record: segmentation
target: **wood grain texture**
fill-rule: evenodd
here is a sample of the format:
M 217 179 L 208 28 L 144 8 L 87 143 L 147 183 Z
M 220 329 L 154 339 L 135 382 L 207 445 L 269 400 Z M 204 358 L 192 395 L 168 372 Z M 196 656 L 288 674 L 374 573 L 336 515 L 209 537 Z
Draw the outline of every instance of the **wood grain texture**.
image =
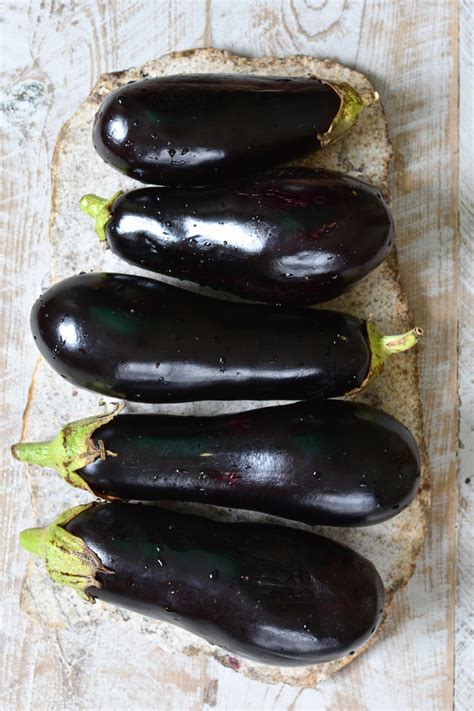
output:
M 358 1 L 238 0 L 58 1 L 22 0 L 3 7 L 3 66 L 7 79 L 2 99 L 3 205 L 3 239 L 2 360 L 2 443 L 18 439 L 24 400 L 36 357 L 25 318 L 48 270 L 49 169 L 52 147 L 61 124 L 81 102 L 101 73 L 143 63 L 168 51 L 210 45 L 249 55 L 306 53 L 336 58 L 367 73 L 383 95 L 396 156 L 392 187 L 402 276 L 417 319 L 428 331 L 421 362 L 428 445 L 435 475 L 431 531 L 416 573 L 408 589 L 398 596 L 382 643 L 317 689 L 298 692 L 285 686 L 268 686 L 247 680 L 209 660 L 163 657 L 160 669 L 145 668 L 129 672 L 135 641 L 122 638 L 111 625 L 98 637 L 85 628 L 80 640 L 66 633 L 48 632 L 18 613 L 18 596 L 27 558 L 17 548 L 17 531 L 30 523 L 29 498 L 22 468 L 13 464 L 2 449 L 1 550 L 1 704 L 8 709 L 198 709 L 203 708 L 234 709 L 450 709 L 453 701 L 457 413 L 456 360 L 458 269 L 457 220 L 457 162 L 458 4 L 447 0 Z M 461 487 L 461 528 L 464 544 L 460 552 L 456 701 L 458 708 L 469 708 L 472 694 L 466 672 L 470 652 L 466 640 L 470 577 L 464 576 L 473 560 L 467 526 L 467 484 Z M 466 174 L 461 203 L 462 253 L 464 265 L 472 247 L 472 208 L 465 198 L 472 196 L 472 160 L 463 166 Z M 468 395 L 473 383 L 461 375 L 461 429 L 472 436 Z M 467 343 L 467 323 L 472 317 L 472 289 L 462 291 L 462 342 Z M 473 459 L 466 448 L 460 453 L 460 482 L 468 478 Z M 70 664 L 71 650 L 80 644 L 88 667 Z M 123 679 L 109 679 L 110 658 L 124 666 Z M 471 140 L 470 106 L 465 103 L 463 117 L 467 141 Z M 463 347 L 461 365 L 467 367 L 469 351 Z M 464 18 L 473 5 L 467 0 L 462 9 Z
M 469 0 L 463 0 L 460 5 L 460 108 L 459 175 L 460 279 L 459 348 L 459 427 L 458 488 L 459 492 L 457 528 L 457 600 L 455 654 L 456 658 L 455 679 L 455 708 L 459 711 L 467 711 L 471 708 L 474 685 L 474 557 L 473 552 L 474 530 L 474 303 L 474 183 L 473 172 L 474 152 L 472 139 L 474 119 L 473 53 L 474 49 L 474 4 Z

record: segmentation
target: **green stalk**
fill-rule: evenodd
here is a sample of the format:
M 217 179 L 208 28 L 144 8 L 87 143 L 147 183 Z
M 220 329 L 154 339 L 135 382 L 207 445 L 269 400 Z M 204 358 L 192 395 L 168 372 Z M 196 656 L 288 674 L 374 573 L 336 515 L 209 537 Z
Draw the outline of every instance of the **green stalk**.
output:
M 74 507 L 64 512 L 59 516 L 47 527 L 25 529 L 20 535 L 20 544 L 29 552 L 43 559 L 46 569 L 52 580 L 75 590 L 81 598 L 93 602 L 95 598 L 86 590 L 91 587 L 99 588 L 101 584 L 96 578 L 97 572 L 108 573 L 114 572 L 105 567 L 99 558 L 87 545 L 83 540 L 67 531 L 65 527 L 69 522 L 86 510 L 97 505 L 93 503 Z
M 392 336 L 381 336 L 379 343 L 380 352 L 385 358 L 393 354 L 400 353 L 410 349 L 415 345 L 423 334 L 423 329 L 416 327 L 403 334 Z
M 392 355 L 406 351 L 412 348 L 418 341 L 423 334 L 423 330 L 417 326 L 402 334 L 385 336 L 379 332 L 372 322 L 369 319 L 366 323 L 367 336 L 371 353 L 371 360 L 368 373 L 361 386 L 352 392 L 354 393 L 364 388 L 378 376 L 382 372 L 387 358 Z
M 20 533 L 20 543 L 24 549 L 33 555 L 35 555 L 44 559 L 45 557 L 45 528 L 31 528 L 25 530 Z
M 104 459 L 108 456 L 117 456 L 117 454 L 106 450 L 101 439 L 98 446 L 92 441 L 92 435 L 98 428 L 114 419 L 123 408 L 124 404 L 115 404 L 111 413 L 91 417 L 69 423 L 63 427 L 57 435 L 50 441 L 33 442 L 21 442 L 13 445 L 11 449 L 13 456 L 20 461 L 54 469 L 66 481 L 72 485 L 92 493 L 91 489 L 77 471 L 99 458 Z
M 95 219 L 95 230 L 100 240 L 106 244 L 106 236 L 105 232 L 106 226 L 111 216 L 112 208 L 115 201 L 122 193 L 122 191 L 118 191 L 109 199 L 98 196 L 94 194 L 85 194 L 80 200 L 80 209 L 86 214 Z
M 322 147 L 332 144 L 348 132 L 357 121 L 359 116 L 363 109 L 378 100 L 379 97 L 377 92 L 369 92 L 362 95 L 349 84 L 345 82 L 331 82 L 323 80 L 325 84 L 331 87 L 338 95 L 341 101 L 339 109 L 330 126 L 327 131 L 318 133 L 317 137 Z

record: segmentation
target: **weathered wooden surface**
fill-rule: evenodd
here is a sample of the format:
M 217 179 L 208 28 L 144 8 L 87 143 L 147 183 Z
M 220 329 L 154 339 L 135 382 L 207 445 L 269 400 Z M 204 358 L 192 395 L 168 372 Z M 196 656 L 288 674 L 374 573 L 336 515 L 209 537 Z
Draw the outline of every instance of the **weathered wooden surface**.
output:
M 460 290 L 459 337 L 459 433 L 458 484 L 459 498 L 457 524 L 458 528 L 457 565 L 458 570 L 455 653 L 456 660 L 455 677 L 455 695 L 456 709 L 466 711 L 471 708 L 474 685 L 474 557 L 474 354 L 474 219 L 473 170 L 474 152 L 472 136 L 473 128 L 474 86 L 473 81 L 474 59 L 474 5 L 472 0 L 462 0 L 460 7 L 460 75 L 459 191 L 459 215 L 460 243 L 459 264 L 461 280 Z
M 25 317 L 49 268 L 47 229 L 49 209 L 49 169 L 52 147 L 61 124 L 83 100 L 100 73 L 142 63 L 169 51 L 211 45 L 250 55 L 306 53 L 334 57 L 369 74 L 383 96 L 395 149 L 393 194 L 402 277 L 416 316 L 428 333 L 420 360 L 428 446 L 435 475 L 431 528 L 414 579 L 397 598 L 381 644 L 315 690 L 296 691 L 284 686 L 268 686 L 249 681 L 209 660 L 163 657 L 159 670 L 150 665 L 130 673 L 136 639 L 123 637 L 111 624 L 97 639 L 85 627 L 80 639 L 66 632 L 47 631 L 19 614 L 18 599 L 27 556 L 18 551 L 17 531 L 31 523 L 30 502 L 22 467 L 5 458 L 2 468 L 2 533 L 0 591 L 3 607 L 2 618 L 0 703 L 7 709 L 121 708 L 318 709 L 449 709 L 454 689 L 456 518 L 460 525 L 461 540 L 456 659 L 456 700 L 458 708 L 470 708 L 469 662 L 469 579 L 472 586 L 472 554 L 467 511 L 472 452 L 466 439 L 472 436 L 472 369 L 466 369 L 473 351 L 468 349 L 468 321 L 473 316 L 467 257 L 472 246 L 472 179 L 472 159 L 464 158 L 465 178 L 461 180 L 462 276 L 461 364 L 466 368 L 460 380 L 462 438 L 459 512 L 456 482 L 457 417 L 456 347 L 460 277 L 457 231 L 458 181 L 458 5 L 448 0 L 345 2 L 187 0 L 135 2 L 129 0 L 48 2 L 24 0 L 3 7 L 2 63 L 6 76 L 2 106 L 4 168 L 3 175 L 3 236 L 2 361 L 5 387 L 2 392 L 2 443 L 17 440 L 26 393 L 36 358 Z M 465 99 L 461 106 L 467 152 L 472 136 L 472 105 Z M 468 43 L 472 32 L 466 22 L 473 3 L 463 2 L 463 40 Z M 71 651 L 81 644 L 86 665 L 70 665 Z M 465 68 L 464 83 L 468 88 L 472 73 Z

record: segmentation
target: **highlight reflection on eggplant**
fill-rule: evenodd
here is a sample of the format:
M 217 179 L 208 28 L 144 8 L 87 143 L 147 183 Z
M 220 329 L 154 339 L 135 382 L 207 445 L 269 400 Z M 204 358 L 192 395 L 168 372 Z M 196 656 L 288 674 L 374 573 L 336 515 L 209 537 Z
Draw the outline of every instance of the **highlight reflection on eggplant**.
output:
M 296 167 L 277 170 L 251 178 L 241 183 L 203 189 L 144 188 L 114 195 L 110 200 L 87 194 L 80 200 L 83 211 L 95 218 L 97 234 L 118 256 L 141 267 L 260 301 L 290 305 L 307 305 L 335 298 L 381 263 L 385 257 L 393 239 L 393 225 L 390 212 L 379 190 L 360 180 L 337 172 Z
M 420 461 L 415 439 L 401 423 L 379 409 L 360 403 L 332 400 L 321 400 L 218 416 L 125 415 L 114 412 L 66 424 L 51 442 L 18 443 L 12 449 L 14 456 L 21 460 L 55 469 L 69 483 L 102 498 L 149 501 L 168 499 L 192 501 L 264 512 L 313 525 L 361 526 L 379 523 L 397 514 L 413 500 L 419 483 Z
M 339 396 L 362 388 L 379 373 L 387 356 L 410 348 L 416 343 L 420 329 L 396 336 L 382 336 L 372 324 L 345 313 L 312 309 L 285 309 L 269 306 L 229 302 L 200 295 L 146 278 L 121 274 L 91 273 L 66 279 L 48 290 L 32 307 L 31 325 L 36 344 L 50 365 L 68 380 L 79 386 L 118 398 L 146 402 L 182 402 L 200 400 L 291 400 Z
M 167 76 L 132 82 L 111 92 L 103 101 L 96 116 L 93 131 L 94 146 L 104 161 L 125 174 L 143 182 L 159 185 L 206 185 L 235 179 L 284 162 L 332 143 L 346 133 L 356 121 L 363 107 L 378 98 L 373 94 L 361 95 L 347 83 L 331 82 L 314 78 L 204 74 Z
M 379 623 L 384 601 L 383 584 L 374 566 L 355 551 L 328 539 L 300 530 L 256 523 L 225 523 L 139 504 L 109 504 L 93 503 L 67 510 L 47 528 L 25 530 L 20 538 L 23 547 L 44 559 L 49 574 L 56 582 L 70 586 L 86 599 L 98 599 L 173 623 L 235 653 L 269 664 L 293 666 L 330 661 L 353 651 L 370 637 Z

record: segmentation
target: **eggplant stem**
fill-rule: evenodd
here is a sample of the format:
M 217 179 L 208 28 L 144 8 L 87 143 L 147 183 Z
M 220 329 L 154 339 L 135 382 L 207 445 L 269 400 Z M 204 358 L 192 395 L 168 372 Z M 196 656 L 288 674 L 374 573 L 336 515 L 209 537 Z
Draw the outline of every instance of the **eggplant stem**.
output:
M 117 453 L 107 450 L 103 441 L 98 439 L 97 446 L 92 439 L 92 435 L 97 429 L 111 421 L 123 410 L 124 404 L 117 404 L 113 406 L 112 412 L 69 423 L 63 427 L 57 435 L 50 441 L 31 442 L 22 442 L 12 445 L 11 450 L 14 457 L 20 461 L 54 469 L 66 481 L 74 486 L 84 489 L 90 493 L 94 493 L 80 474 L 80 469 L 93 462 L 98 458 L 104 459 L 108 456 L 118 457 Z
M 107 198 L 103 198 L 97 195 L 93 194 L 87 194 L 82 196 L 80 200 L 80 207 L 83 212 L 88 215 L 96 219 L 101 210 L 108 201 Z
M 412 348 L 423 334 L 423 330 L 418 327 L 413 328 L 405 333 L 396 335 L 385 336 L 378 331 L 369 317 L 365 325 L 370 354 L 370 362 L 369 369 L 362 383 L 346 395 L 355 395 L 369 385 L 383 371 L 386 359 L 392 355 L 403 352 Z
M 379 97 L 377 92 L 371 92 L 367 91 L 361 94 L 353 87 L 345 82 L 334 82 L 322 80 L 326 84 L 337 94 L 340 100 L 340 106 L 329 127 L 326 131 L 316 133 L 319 141 L 322 148 L 335 142 L 347 133 L 357 121 L 362 110 L 378 100 Z
M 379 101 L 380 97 L 379 93 L 375 90 L 373 91 L 367 91 L 359 94 L 361 98 L 364 107 L 367 107 Z
M 96 578 L 97 572 L 108 573 L 114 572 L 104 566 L 98 556 L 89 548 L 84 540 L 72 534 L 65 528 L 68 523 L 83 512 L 97 505 L 96 502 L 77 506 L 64 512 L 53 521 L 50 525 L 43 528 L 33 528 L 27 529 L 20 533 L 20 544 L 30 553 L 38 556 L 44 560 L 46 569 L 51 578 L 56 582 L 73 588 L 81 598 L 94 602 L 94 597 L 89 593 L 90 588 L 98 588 L 102 585 Z
M 47 529 L 39 527 L 40 528 L 30 528 L 25 530 L 20 533 L 20 544 L 25 550 L 34 555 L 44 558 L 45 556 L 45 541 Z
M 403 334 L 391 336 L 382 336 L 381 341 L 381 350 L 387 356 L 408 350 L 414 346 L 423 334 L 423 329 L 416 327 Z
M 106 236 L 105 231 L 107 224 L 111 217 L 112 206 L 115 201 L 123 192 L 118 190 L 110 199 L 104 198 L 94 194 L 87 194 L 81 197 L 79 205 L 81 210 L 87 215 L 91 217 L 95 220 L 95 231 L 101 241 L 106 243 Z
M 26 462 L 47 467 L 51 466 L 52 459 L 54 458 L 53 446 L 54 440 L 49 441 L 33 442 L 21 442 L 13 445 L 11 448 L 12 455 L 18 460 L 22 462 Z

